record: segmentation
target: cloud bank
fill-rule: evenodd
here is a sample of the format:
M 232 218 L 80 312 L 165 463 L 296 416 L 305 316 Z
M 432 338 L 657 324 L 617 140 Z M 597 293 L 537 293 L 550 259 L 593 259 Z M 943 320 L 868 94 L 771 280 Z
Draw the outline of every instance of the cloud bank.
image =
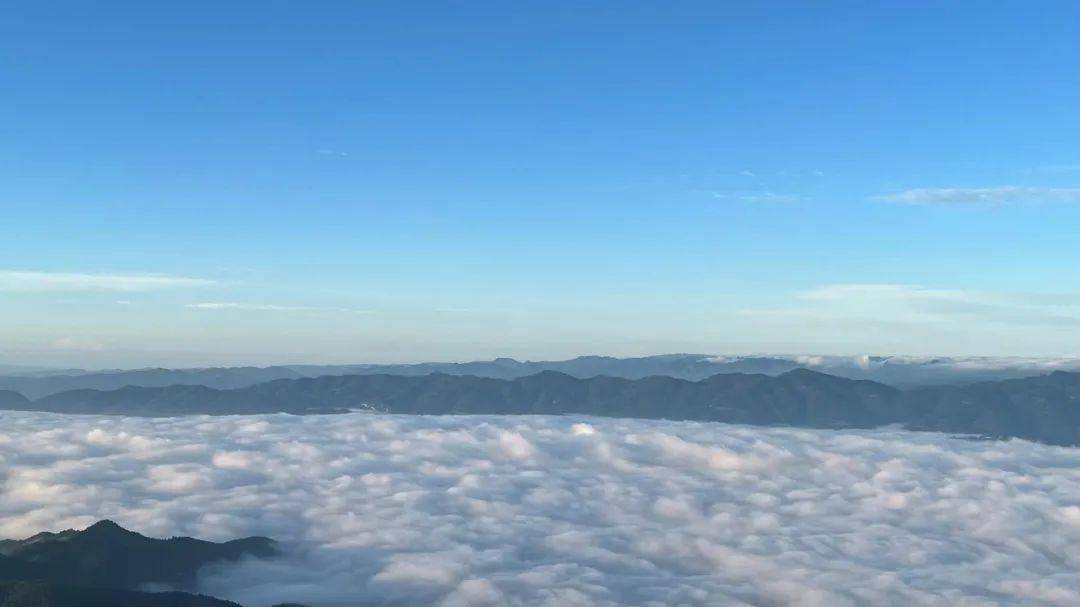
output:
M 978 188 L 924 188 L 910 189 L 881 196 L 880 200 L 902 204 L 921 205 L 989 205 L 1043 203 L 1080 203 L 1080 188 L 1067 188 L 1020 186 L 999 186 Z
M 24 292 L 106 291 L 135 292 L 164 289 L 205 287 L 215 285 L 214 281 L 205 279 L 166 275 L 72 273 L 6 270 L 0 270 L 0 291 Z
M 280 561 L 246 562 L 203 571 L 201 590 L 254 606 L 290 600 L 317 606 L 372 604 L 504 605 L 790 605 L 839 607 L 857 605 L 1048 605 L 1080 602 L 1080 451 L 1022 442 L 979 442 L 901 431 L 848 432 L 754 428 L 719 424 L 563 417 L 429 417 L 364 414 L 300 417 L 282 415 L 215 418 L 132 419 L 3 412 L 0 416 L 0 537 L 24 537 L 41 530 L 82 526 L 104 516 L 153 536 L 184 534 L 219 540 L 261 533 L 285 541 L 292 555 Z

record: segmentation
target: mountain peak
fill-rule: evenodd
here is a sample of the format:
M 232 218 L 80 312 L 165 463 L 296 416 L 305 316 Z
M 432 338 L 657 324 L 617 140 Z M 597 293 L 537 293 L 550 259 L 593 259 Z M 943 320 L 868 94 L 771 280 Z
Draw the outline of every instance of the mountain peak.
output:
M 0 580 L 23 578 L 70 585 L 135 590 L 147 584 L 160 584 L 179 589 L 194 589 L 198 569 L 207 563 L 215 561 L 235 561 L 245 556 L 268 558 L 280 554 L 272 539 L 255 537 L 217 543 L 184 537 L 165 539 L 151 538 L 123 528 L 114 521 L 106 519 L 97 522 L 81 531 L 68 531 L 52 534 L 39 534 L 30 539 L 8 541 L 3 552 L 14 561 L 6 565 L 0 561 Z M 19 571 L 18 567 L 35 569 L 32 576 L 12 576 L 7 569 Z
M 134 532 L 127 530 L 115 522 L 109 519 L 103 519 L 82 530 L 84 534 L 104 535 L 123 534 L 134 534 Z
M 826 377 L 838 379 L 844 379 L 824 373 L 801 367 L 780 374 L 781 377 L 809 378 Z

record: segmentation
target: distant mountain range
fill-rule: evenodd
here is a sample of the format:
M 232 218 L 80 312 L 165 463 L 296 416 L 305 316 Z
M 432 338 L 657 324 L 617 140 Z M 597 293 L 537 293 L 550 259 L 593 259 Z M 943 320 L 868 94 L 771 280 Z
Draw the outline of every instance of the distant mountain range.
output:
M 1058 445 L 1080 445 L 1080 374 L 1059 371 L 1037 377 L 951 386 L 938 386 L 904 390 L 869 380 L 855 380 L 798 368 L 778 375 L 733 373 L 718 374 L 696 382 L 662 375 L 633 380 L 603 376 L 581 379 L 551 370 L 513 380 L 443 374 L 415 375 L 353 375 L 277 380 L 240 388 L 222 390 L 204 386 L 128 387 L 107 391 L 79 389 L 31 400 L 13 392 L 0 393 L 0 408 L 65 413 L 165 416 L 195 414 L 330 413 L 361 409 L 391 413 L 424 414 L 572 414 L 826 428 L 869 428 L 896 423 L 910 429 L 981 435 L 996 438 L 1016 437 Z
M 241 607 L 235 603 L 182 591 L 194 588 L 197 570 L 207 563 L 224 560 L 236 560 L 243 557 L 268 558 L 280 554 L 272 539 L 261 537 L 252 537 L 218 544 L 185 537 L 154 539 L 129 531 L 110 521 L 101 521 L 81 531 L 69 530 L 56 533 L 43 532 L 26 539 L 0 541 L 0 607 L 232 607 Z M 170 592 L 140 592 L 147 584 L 178 589 Z
M 992 358 L 931 358 L 860 356 L 743 356 L 729 357 L 698 354 L 670 354 L 635 358 L 587 356 L 561 361 L 520 361 L 508 358 L 461 363 L 374 364 L 324 366 L 316 365 L 295 365 L 264 367 L 232 367 L 193 369 L 144 369 L 89 372 L 78 370 L 49 371 L 36 368 L 0 367 L 0 390 L 16 391 L 32 399 L 75 389 L 113 390 L 127 386 L 160 387 L 175 385 L 193 385 L 219 389 L 235 389 L 275 380 L 334 375 L 393 375 L 418 376 L 436 373 L 504 379 L 515 379 L 547 371 L 555 371 L 579 378 L 603 376 L 637 379 L 658 375 L 697 381 L 719 374 L 741 373 L 779 375 L 800 367 L 851 379 L 867 379 L 901 388 L 968 383 L 1038 376 L 1055 370 L 1080 371 L 1080 359 Z
M 138 386 L 157 387 L 173 385 L 200 385 L 221 389 L 244 387 L 277 379 L 306 377 L 305 375 L 285 367 L 256 368 L 251 366 L 230 368 L 188 369 L 149 369 L 95 372 L 68 372 L 54 375 L 10 375 L 0 376 L 0 389 L 18 392 L 30 398 L 37 398 L 65 391 L 81 389 L 112 390 L 128 386 Z

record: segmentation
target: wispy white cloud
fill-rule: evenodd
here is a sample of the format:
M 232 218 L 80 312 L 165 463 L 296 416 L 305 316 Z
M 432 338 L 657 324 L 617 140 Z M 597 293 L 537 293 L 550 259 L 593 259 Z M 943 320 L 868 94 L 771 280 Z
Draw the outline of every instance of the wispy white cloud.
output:
M 184 307 L 191 309 L 204 310 L 237 310 L 260 311 L 309 311 L 318 310 L 322 308 L 306 306 L 291 306 L 272 304 L 257 304 L 234 302 L 201 302 L 197 303 L 188 304 Z
M 0 291 L 17 292 L 111 291 L 130 292 L 166 289 L 206 287 L 216 284 L 214 280 L 159 274 L 114 274 L 76 273 L 6 270 L 0 270 Z
M 928 288 L 920 285 L 892 284 L 833 284 L 813 288 L 796 294 L 799 299 L 816 301 L 887 300 L 898 301 L 920 299 L 936 299 L 959 300 L 973 297 L 973 291 Z
M 879 196 L 878 200 L 900 204 L 919 205 L 950 205 L 987 206 L 1013 204 L 1052 203 L 1080 203 L 1080 188 L 1035 187 L 1029 186 L 1011 186 L 1005 186 L 974 188 L 924 188 L 910 189 Z
M 70 351 L 93 352 L 103 352 L 106 348 L 102 342 L 92 339 L 66 336 L 55 339 L 49 344 L 52 349 Z
M 738 192 L 734 193 L 716 192 L 712 192 L 712 196 L 719 200 L 731 200 L 746 203 L 789 203 L 799 201 L 801 197 L 793 195 L 784 194 L 768 191 L 758 191 L 756 192 Z
M 1075 163 L 1073 164 L 1053 164 L 1036 167 L 1033 171 L 1036 172 L 1048 174 L 1059 174 L 1080 173 L 1080 163 Z
M 834 284 L 817 287 L 794 294 L 793 303 L 782 307 L 740 310 L 743 315 L 764 317 L 816 319 L 874 320 L 883 323 L 923 323 L 952 322 L 960 319 L 974 322 L 1028 325 L 1080 326 L 1080 293 L 1066 293 L 1014 292 L 935 288 L 906 284 Z

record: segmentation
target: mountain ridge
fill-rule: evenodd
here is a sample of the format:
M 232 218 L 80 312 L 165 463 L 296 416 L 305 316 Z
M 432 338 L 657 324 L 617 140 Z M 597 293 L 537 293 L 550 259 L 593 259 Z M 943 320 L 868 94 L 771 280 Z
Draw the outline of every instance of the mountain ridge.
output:
M 331 375 L 381 374 L 419 376 L 437 372 L 453 375 L 471 375 L 501 379 L 514 379 L 549 370 L 562 372 L 582 379 L 604 375 L 632 379 L 661 375 L 691 380 L 701 380 L 719 373 L 760 373 L 774 376 L 800 367 L 852 379 L 867 379 L 906 389 L 934 385 L 944 385 L 1035 376 L 1057 368 L 1080 371 L 1080 359 L 968 358 L 918 358 L 898 356 L 809 356 L 775 355 L 719 356 L 684 353 L 622 358 L 594 355 L 551 361 L 521 361 L 511 358 L 498 358 L 486 361 L 410 363 L 406 364 L 282 365 L 263 367 L 216 367 L 177 369 L 157 368 L 93 371 L 76 370 L 38 371 L 32 374 L 0 371 L 0 390 L 14 390 L 32 399 L 75 389 L 113 390 L 128 385 L 163 387 L 176 384 L 199 385 L 220 389 L 239 388 L 274 380 Z
M 221 543 L 208 542 L 187 537 L 160 539 L 150 538 L 124 528 L 110 520 L 102 520 L 80 531 L 71 529 L 58 532 L 43 532 L 22 540 L 0 540 L 0 580 L 17 580 L 26 579 L 91 588 L 116 588 L 135 591 L 148 582 L 178 589 L 190 589 L 194 587 L 196 571 L 205 563 L 223 560 L 235 561 L 245 556 L 269 558 L 280 554 L 272 539 L 261 537 L 252 537 Z
M 176 591 L 164 592 L 146 592 L 107 588 L 91 588 L 35 581 L 19 580 L 17 581 L 0 581 L 0 607 L 202 607 L 242 607 L 236 603 L 204 595 Z
M 423 376 L 373 375 L 333 375 L 314 378 L 280 379 L 242 388 L 220 390 L 203 386 L 176 385 L 158 388 L 130 386 L 110 391 L 82 389 L 1 405 L 2 409 L 73 413 L 153 416 L 288 413 L 296 414 L 333 413 L 361 410 L 409 414 L 572 414 L 826 428 L 869 428 L 898 423 L 907 429 L 983 435 L 996 438 L 1020 438 L 1061 445 L 1080 445 L 1080 373 L 1059 371 L 1037 377 L 952 386 L 926 387 L 906 391 L 868 380 L 855 380 L 798 368 L 778 375 L 726 373 L 695 381 L 663 376 L 651 376 L 635 380 L 604 376 L 582 379 L 552 370 L 512 380 L 435 373 Z
M 237 560 L 244 557 L 271 558 L 281 554 L 272 539 L 256 536 L 218 543 L 187 537 L 159 539 L 144 536 L 107 519 L 97 522 L 81 530 L 69 529 L 57 532 L 44 531 L 21 540 L 0 540 L 0 607 L 114 607 L 120 605 L 132 607 L 241 607 L 236 603 L 194 593 L 197 573 L 202 566 L 212 562 Z M 148 585 L 163 586 L 172 589 L 164 592 L 147 592 L 142 589 Z

